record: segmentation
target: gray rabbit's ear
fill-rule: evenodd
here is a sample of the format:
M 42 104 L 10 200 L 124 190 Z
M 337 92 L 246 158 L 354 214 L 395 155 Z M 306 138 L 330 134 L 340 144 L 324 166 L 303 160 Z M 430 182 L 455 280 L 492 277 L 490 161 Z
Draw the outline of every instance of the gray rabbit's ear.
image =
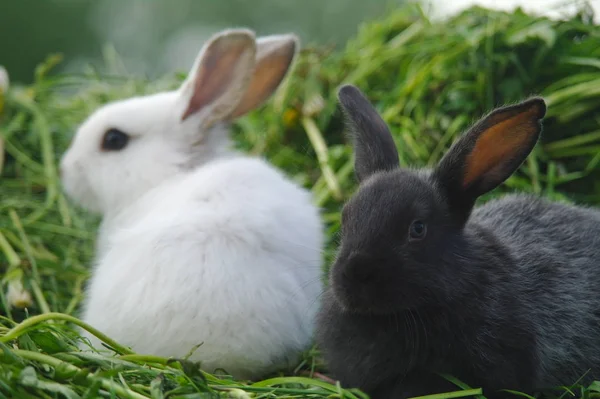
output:
M 345 85 L 338 91 L 338 97 L 343 110 L 347 126 L 353 136 L 355 152 L 355 172 L 360 182 L 377 172 L 396 169 L 399 165 L 398 153 L 388 126 L 370 102 L 359 89 L 352 85 Z
M 254 32 L 244 29 L 234 29 L 223 31 L 215 35 L 206 43 L 198 56 L 192 69 L 187 79 L 180 88 L 181 119 L 185 120 L 191 117 L 195 117 L 205 125 L 227 119 L 237 107 L 249 84 L 254 70 L 256 50 L 255 37 Z
M 467 133 L 457 140 L 440 162 L 433 174 L 434 178 L 442 188 L 453 211 L 466 220 L 477 198 L 497 187 L 512 175 L 521 165 L 536 145 L 542 130 L 541 121 L 546 112 L 546 104 L 542 98 L 535 97 L 514 105 L 499 108 L 493 111 L 476 123 Z

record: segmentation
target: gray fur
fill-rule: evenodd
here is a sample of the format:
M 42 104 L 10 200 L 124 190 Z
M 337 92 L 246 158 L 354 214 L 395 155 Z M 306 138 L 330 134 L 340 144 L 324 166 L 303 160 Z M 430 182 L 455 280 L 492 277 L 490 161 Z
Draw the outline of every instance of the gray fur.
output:
M 534 385 L 538 387 L 551 387 L 575 382 L 590 368 L 600 366 L 600 212 L 595 209 L 551 202 L 529 195 L 511 195 L 489 202 L 473 211 L 469 225 L 479 225 L 491 231 L 515 260 L 516 269 L 511 280 L 521 288 L 514 291 L 523 293 L 520 299 L 521 311 L 532 322 L 536 332 L 539 363 L 539 376 Z

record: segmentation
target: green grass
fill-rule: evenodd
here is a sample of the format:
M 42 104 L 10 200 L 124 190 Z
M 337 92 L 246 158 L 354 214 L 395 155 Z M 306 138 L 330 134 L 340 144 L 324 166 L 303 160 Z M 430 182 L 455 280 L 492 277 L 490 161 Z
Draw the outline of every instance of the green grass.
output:
M 238 122 L 233 133 L 240 150 L 263 155 L 314 192 L 328 226 L 327 265 L 335 249 L 340 206 L 355 188 L 352 152 L 345 138 L 334 93 L 341 83 L 354 83 L 369 95 L 393 130 L 403 165 L 432 166 L 458 134 L 490 108 L 534 94 L 544 94 L 549 107 L 543 140 L 516 175 L 482 201 L 506 191 L 530 191 L 557 200 L 599 205 L 600 197 L 600 27 L 592 25 L 586 11 L 566 22 L 554 22 L 517 12 L 510 14 L 473 8 L 446 23 L 431 23 L 415 6 L 389 13 L 386 19 L 365 24 L 342 51 L 320 47 L 304 50 L 292 75 L 269 104 Z M 297 369 L 255 384 L 202 373 L 197 365 L 182 359 L 167 359 L 134 354 L 104 336 L 104 341 L 115 350 L 115 356 L 82 354 L 75 350 L 77 314 L 93 253 L 93 243 L 98 220 L 71 206 L 62 194 L 56 166 L 77 125 L 93 110 L 109 100 L 175 87 L 183 77 L 177 74 L 152 82 L 130 76 L 109 47 L 104 52 L 109 73 L 101 75 L 91 68 L 78 76 L 62 76 L 51 73 L 60 56 L 52 56 L 37 69 L 35 83 L 27 87 L 14 87 L 0 98 L 0 134 L 3 139 L 4 159 L 0 156 L 0 268 L 2 275 L 0 294 L 0 398 L 205 398 L 220 394 L 243 398 L 361 398 L 361 394 L 311 377 L 315 371 L 324 371 L 316 349 L 308 351 Z M 576 393 L 590 398 L 600 396 L 600 382 L 582 388 L 570 380 L 557 396 L 569 397 Z M 9 304 L 9 291 L 22 293 L 21 302 Z M 474 393 L 467 391 L 435 397 L 446 398 Z

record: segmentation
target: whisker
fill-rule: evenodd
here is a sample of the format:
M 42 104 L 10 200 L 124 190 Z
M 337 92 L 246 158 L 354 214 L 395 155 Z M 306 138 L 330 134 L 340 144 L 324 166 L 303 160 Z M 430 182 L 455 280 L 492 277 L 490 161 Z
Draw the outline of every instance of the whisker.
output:
M 322 254 L 326 252 L 328 250 L 325 248 L 317 248 L 291 241 L 292 240 L 287 240 L 284 238 L 278 238 L 278 240 L 290 245 L 295 246 L 306 249 L 312 251 L 318 252 Z
M 422 329 L 423 327 L 423 331 L 425 342 L 425 348 L 428 348 L 428 336 L 426 324 L 421 315 L 417 307 L 416 311 L 417 315 L 418 316 L 421 323 Z

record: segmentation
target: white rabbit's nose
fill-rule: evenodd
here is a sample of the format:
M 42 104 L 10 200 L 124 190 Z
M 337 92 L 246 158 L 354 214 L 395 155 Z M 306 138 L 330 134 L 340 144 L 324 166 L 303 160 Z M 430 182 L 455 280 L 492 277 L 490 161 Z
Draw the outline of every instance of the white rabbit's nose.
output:
M 59 173 L 61 177 L 65 177 L 64 176 L 66 172 L 70 167 L 72 163 L 69 159 L 68 153 L 66 153 L 61 160 L 59 164 Z

